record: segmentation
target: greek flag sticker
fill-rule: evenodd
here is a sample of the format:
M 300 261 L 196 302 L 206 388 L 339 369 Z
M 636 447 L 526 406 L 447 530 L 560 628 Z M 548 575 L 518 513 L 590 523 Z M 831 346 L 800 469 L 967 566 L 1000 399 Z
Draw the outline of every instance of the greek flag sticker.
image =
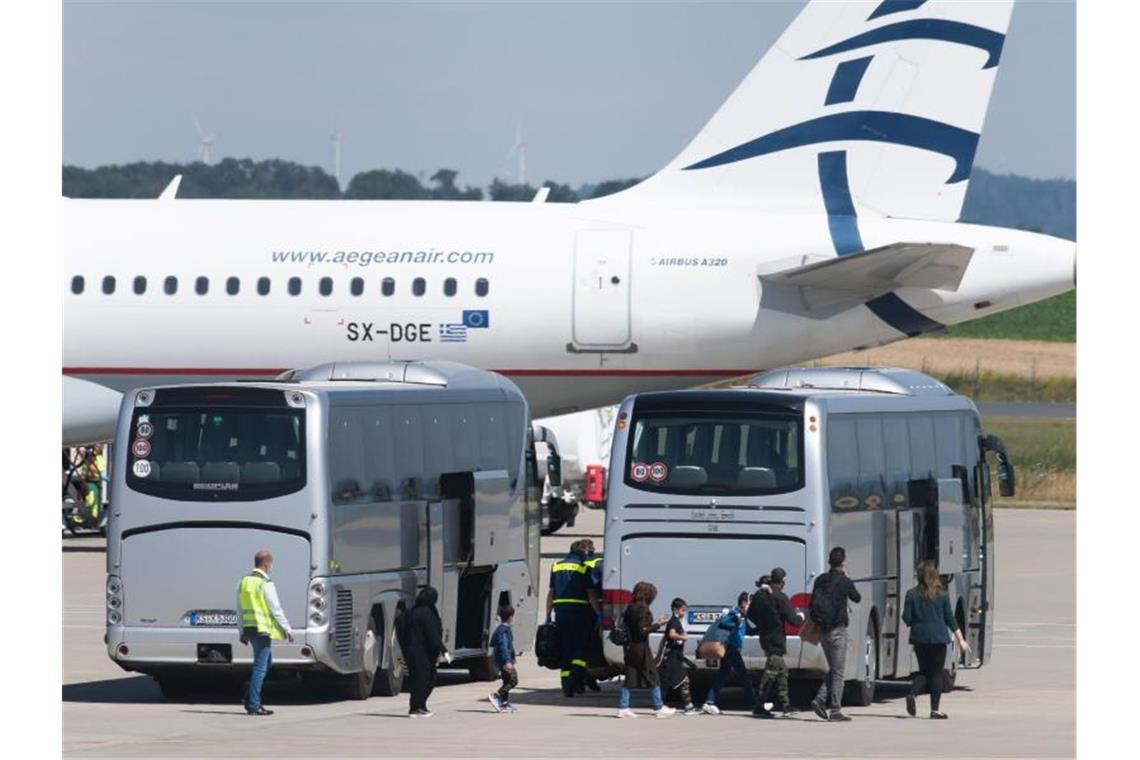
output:
M 464 324 L 447 323 L 439 325 L 440 333 L 440 342 L 445 343 L 464 343 L 467 339 L 467 328 Z

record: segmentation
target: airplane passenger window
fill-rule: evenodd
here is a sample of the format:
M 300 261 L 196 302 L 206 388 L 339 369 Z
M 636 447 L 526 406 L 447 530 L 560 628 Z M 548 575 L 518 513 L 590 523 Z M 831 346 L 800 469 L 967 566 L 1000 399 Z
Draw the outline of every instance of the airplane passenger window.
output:
M 362 278 L 358 277 L 354 277 L 351 281 L 350 288 L 352 296 L 358 296 L 362 295 L 364 288 L 364 282 Z
M 484 297 L 488 294 L 489 288 L 489 281 L 483 277 L 476 280 L 475 287 L 475 292 L 477 296 Z
M 300 277 L 290 277 L 287 288 L 290 295 L 295 296 L 300 294 L 302 285 Z
M 110 295 L 115 293 L 116 281 L 114 276 L 104 276 L 102 284 L 102 290 L 104 294 Z
M 133 281 L 133 290 L 135 294 L 140 295 L 144 294 L 146 290 L 147 284 L 146 278 L 143 276 L 136 276 Z
M 263 296 L 269 294 L 270 290 L 270 278 L 262 276 L 258 279 L 257 288 L 258 294 Z
M 328 296 L 332 293 L 333 285 L 332 277 L 322 277 L 319 282 L 319 291 L 322 296 Z
M 426 291 L 426 281 L 422 278 L 414 278 L 412 290 L 415 296 L 422 296 Z
M 455 295 L 457 290 L 457 281 L 453 278 L 447 278 L 444 282 L 444 294 L 449 297 Z
M 229 295 L 237 295 L 240 290 L 240 281 L 238 277 L 232 277 L 227 278 L 226 286 L 226 290 Z
M 195 290 L 198 295 L 207 295 L 209 288 L 209 281 L 207 277 L 203 276 L 199 276 L 196 280 L 195 285 Z
M 176 294 L 178 285 L 177 277 L 173 276 L 167 276 L 164 281 L 164 292 L 168 295 L 172 295 Z
M 83 293 L 85 284 L 84 277 L 79 275 L 77 275 L 72 277 L 71 286 L 72 293 L 77 295 Z
M 393 296 L 395 289 L 395 282 L 393 278 L 384 278 L 382 282 L 382 293 L 386 296 Z

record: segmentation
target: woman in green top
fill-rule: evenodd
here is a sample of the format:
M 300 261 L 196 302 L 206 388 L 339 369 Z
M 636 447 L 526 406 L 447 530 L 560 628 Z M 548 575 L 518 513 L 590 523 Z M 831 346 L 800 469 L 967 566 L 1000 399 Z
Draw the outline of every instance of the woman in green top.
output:
M 949 632 L 953 632 L 962 651 L 969 652 L 970 648 L 950 607 L 948 596 L 944 593 L 937 565 L 932 561 L 926 560 L 917 567 L 918 584 L 907 592 L 902 619 L 910 628 L 909 642 L 914 648 L 919 665 L 919 673 L 915 677 L 906 700 L 907 711 L 912 716 L 916 715 L 916 697 L 928 688 L 930 694 L 932 719 L 947 719 L 947 714 L 938 711 L 943 684 L 943 668 L 950 639 Z

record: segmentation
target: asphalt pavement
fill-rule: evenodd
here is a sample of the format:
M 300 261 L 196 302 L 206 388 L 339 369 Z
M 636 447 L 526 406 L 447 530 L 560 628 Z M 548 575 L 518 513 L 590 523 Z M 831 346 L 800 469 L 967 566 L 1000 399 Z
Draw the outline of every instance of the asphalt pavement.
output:
M 633 756 L 922 757 L 1051 757 L 1075 755 L 1075 511 L 999 510 L 996 522 L 996 632 L 992 663 L 979 670 L 959 672 L 957 689 L 943 698 L 948 722 L 907 717 L 904 706 L 905 684 L 879 683 L 877 701 L 868 708 L 848 708 L 852 723 L 825 724 L 808 711 L 789 719 L 762 722 L 751 718 L 742 690 L 729 688 L 718 701 L 723 715 L 653 719 L 644 694 L 635 693 L 636 722 L 615 720 L 618 682 L 605 683 L 601 694 L 568 699 L 561 697 L 557 672 L 539 668 L 529 653 L 520 659 L 520 685 L 514 693 L 517 714 L 495 714 L 485 697 L 495 685 L 470 682 L 464 672 L 444 672 L 428 704 L 436 715 L 426 720 L 407 719 L 407 696 L 342 702 L 333 694 L 308 694 L 297 684 L 275 685 L 266 689 L 265 701 L 277 714 L 266 718 L 247 717 L 239 704 L 218 697 L 166 701 L 150 677 L 123 672 L 108 659 L 103 644 L 104 552 L 100 538 L 63 539 L 63 748 L 67 756 L 162 757 L 251 757 L 429 756 L 446 757 L 566 756 L 569 742 L 573 753 L 591 757 Z M 603 514 L 586 510 L 575 526 L 543 541 L 543 574 L 580 535 L 600 539 Z

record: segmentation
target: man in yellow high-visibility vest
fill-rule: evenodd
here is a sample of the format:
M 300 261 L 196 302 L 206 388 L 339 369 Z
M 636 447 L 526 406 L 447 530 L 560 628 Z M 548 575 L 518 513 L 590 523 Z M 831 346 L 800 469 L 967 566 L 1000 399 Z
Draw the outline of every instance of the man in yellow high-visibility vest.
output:
M 273 711 L 265 709 L 261 702 L 261 690 L 271 664 L 271 641 L 276 640 L 294 640 L 289 623 L 281 607 L 274 584 L 269 578 L 274 557 L 268 551 L 260 550 L 254 556 L 255 568 L 240 581 L 238 589 L 238 606 L 241 643 L 253 646 L 253 668 L 244 702 L 247 713 L 251 715 L 271 715 Z

